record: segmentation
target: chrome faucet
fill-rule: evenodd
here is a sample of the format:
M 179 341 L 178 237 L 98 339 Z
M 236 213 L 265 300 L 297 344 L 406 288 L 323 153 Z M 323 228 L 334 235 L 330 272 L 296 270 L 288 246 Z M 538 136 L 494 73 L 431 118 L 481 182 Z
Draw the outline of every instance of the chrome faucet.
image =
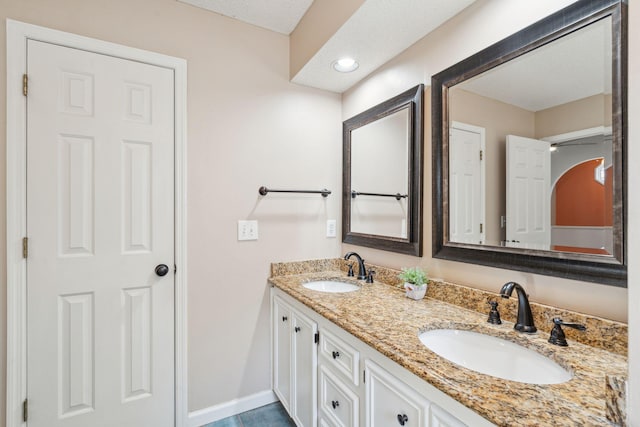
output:
M 348 252 L 344 257 L 345 260 L 348 260 L 350 257 L 355 256 L 357 260 L 358 264 L 358 270 L 359 268 L 357 279 L 362 280 L 366 279 L 367 276 L 365 266 L 364 260 L 356 253 L 354 252 Z
M 515 282 L 508 282 L 503 285 L 500 291 L 500 295 L 504 298 L 509 298 L 512 294 L 514 288 L 517 292 L 518 300 L 517 321 L 513 329 L 527 333 L 533 333 L 537 331 L 534 322 L 528 298 L 522 286 Z

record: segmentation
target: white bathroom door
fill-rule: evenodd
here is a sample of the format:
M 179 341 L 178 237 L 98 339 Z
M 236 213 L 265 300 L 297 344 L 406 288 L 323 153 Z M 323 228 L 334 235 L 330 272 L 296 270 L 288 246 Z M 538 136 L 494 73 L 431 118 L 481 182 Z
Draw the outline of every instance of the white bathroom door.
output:
M 507 245 L 517 247 L 548 250 L 550 246 L 550 149 L 550 142 L 510 135 L 506 137 L 506 213 L 507 217 L 506 232 Z
M 29 41 L 27 63 L 29 86 L 27 101 L 27 226 L 28 235 L 27 280 L 27 394 L 29 405 L 28 427 L 174 426 L 174 71 L 161 67 L 36 41 Z
M 479 244 L 484 243 L 485 237 L 485 205 L 483 164 L 484 160 L 484 128 L 453 122 L 451 126 L 449 141 L 449 240 L 453 242 Z

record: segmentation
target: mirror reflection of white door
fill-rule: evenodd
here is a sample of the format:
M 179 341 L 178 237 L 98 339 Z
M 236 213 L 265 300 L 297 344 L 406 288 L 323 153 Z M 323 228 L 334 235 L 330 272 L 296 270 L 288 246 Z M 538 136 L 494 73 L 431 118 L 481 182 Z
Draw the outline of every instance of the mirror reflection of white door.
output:
M 452 121 L 450 128 L 449 143 L 449 213 L 450 217 L 449 236 L 449 241 L 464 243 L 482 244 L 485 240 L 485 201 L 484 186 L 485 178 L 484 168 L 485 160 L 484 156 L 485 148 L 485 129 L 480 127 Z
M 550 143 L 545 141 L 511 135 L 507 135 L 506 140 L 506 242 L 506 246 L 550 250 L 551 233 L 550 214 Z
M 27 259 L 27 366 L 29 410 L 29 426 L 56 427 L 174 425 L 174 77 L 171 69 L 31 40 L 28 44 L 29 93 L 27 98 L 28 134 L 27 151 L 27 227 L 29 235 L 29 255 Z M 164 275 L 155 267 L 161 263 L 170 267 Z

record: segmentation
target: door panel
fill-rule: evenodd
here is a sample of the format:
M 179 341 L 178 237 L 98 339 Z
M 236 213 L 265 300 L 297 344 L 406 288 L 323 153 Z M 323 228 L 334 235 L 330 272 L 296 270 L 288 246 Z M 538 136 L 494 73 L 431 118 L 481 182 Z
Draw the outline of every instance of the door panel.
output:
M 93 317 L 93 293 L 72 295 L 63 295 L 58 298 L 59 322 L 59 375 L 58 390 L 60 398 L 61 417 L 68 417 L 89 411 L 94 408 L 94 371 L 93 335 L 94 330 Z
M 293 410 L 291 414 L 297 425 L 301 427 L 315 427 L 317 420 L 317 347 L 315 343 L 315 335 L 317 331 L 317 324 L 307 317 L 293 310 L 293 325 L 294 329 L 292 347 L 293 380 L 292 399 Z
M 123 346 L 124 362 L 122 383 L 123 387 L 123 401 L 149 396 L 151 392 L 151 366 L 152 362 L 151 343 L 152 339 L 151 322 L 151 304 L 152 296 L 150 287 L 126 289 L 121 292 L 124 301 L 123 320 Z
M 139 141 L 123 141 L 122 149 L 123 153 L 123 212 L 122 222 L 124 226 L 123 233 L 124 253 L 151 252 L 151 199 L 151 183 L 152 179 L 151 172 L 151 143 Z
M 93 138 L 82 137 L 69 135 L 61 135 L 58 143 L 58 147 L 60 202 L 61 211 L 58 217 L 58 224 L 60 240 L 60 256 L 93 255 L 93 242 L 94 216 L 93 207 L 94 170 L 92 161 L 94 157 L 94 142 Z
M 450 145 L 449 166 L 449 197 L 450 209 L 449 240 L 453 242 L 479 244 L 484 243 L 484 229 L 482 225 L 485 219 L 484 208 L 484 180 L 481 153 L 484 149 L 484 128 L 453 122 L 449 141 Z
M 27 349 L 28 395 L 30 403 L 29 427 L 174 425 L 174 278 L 172 273 L 160 278 L 153 272 L 156 264 L 174 265 L 174 153 L 173 70 L 36 41 L 28 41 L 28 68 L 30 91 L 27 100 L 27 227 L 30 253 L 27 262 Z
M 543 141 L 511 135 L 507 135 L 506 147 L 507 169 L 506 178 L 507 202 L 506 212 L 507 216 L 506 237 L 508 246 L 549 250 L 551 238 L 550 209 L 550 143 Z
M 274 350 L 273 381 L 274 391 L 280 400 L 284 408 L 291 413 L 292 410 L 291 405 L 291 365 L 292 361 L 291 356 L 291 340 L 292 342 L 291 322 L 293 322 L 291 309 L 284 303 L 277 296 L 273 301 L 273 340 Z

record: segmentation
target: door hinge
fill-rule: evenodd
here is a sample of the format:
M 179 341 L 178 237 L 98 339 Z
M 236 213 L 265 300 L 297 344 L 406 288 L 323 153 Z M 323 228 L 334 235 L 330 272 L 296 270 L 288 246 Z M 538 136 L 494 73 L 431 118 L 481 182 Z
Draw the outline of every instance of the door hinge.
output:
M 315 344 L 319 343 L 319 332 L 316 332 L 314 336 L 314 343 L 317 343 Z
M 178 265 L 174 264 L 174 274 L 177 274 L 177 266 Z
M 28 399 L 25 399 L 23 403 L 23 422 L 27 422 L 28 420 Z
M 363 370 L 363 383 L 367 382 L 366 381 L 366 370 Z
M 24 237 L 22 241 L 22 250 L 23 258 L 25 258 L 25 260 L 28 256 L 28 237 Z
M 483 150 L 480 150 L 480 155 L 479 155 L 481 162 L 483 159 Z
M 23 74 L 22 87 L 23 91 L 23 95 L 26 96 L 28 95 L 28 76 L 27 74 Z
M 483 233 L 483 225 L 481 222 L 480 227 L 480 233 Z

